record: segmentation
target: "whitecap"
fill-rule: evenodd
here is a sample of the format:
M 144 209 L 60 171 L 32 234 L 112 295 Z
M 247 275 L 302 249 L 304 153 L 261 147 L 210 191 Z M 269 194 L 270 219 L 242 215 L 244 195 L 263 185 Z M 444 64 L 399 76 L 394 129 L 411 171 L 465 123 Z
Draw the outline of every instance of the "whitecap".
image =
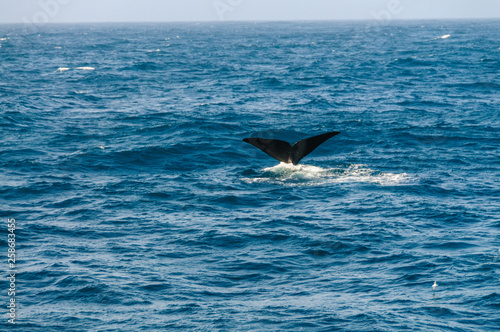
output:
M 75 69 L 82 70 L 86 70 L 91 71 L 96 69 L 93 67 L 83 66 L 85 67 L 78 67 Z
M 70 70 L 70 68 L 64 67 L 60 67 L 55 71 L 62 72 Z
M 337 175 L 339 176 L 331 177 L 329 182 L 344 183 L 360 182 L 363 183 L 373 183 L 381 185 L 395 185 L 403 183 L 409 180 L 409 176 L 405 173 L 400 173 L 384 172 L 376 171 L 366 167 L 366 165 L 355 164 L 350 166 L 342 172 Z
M 452 35 L 448 34 L 447 34 L 442 36 L 441 35 L 440 39 L 446 39 L 450 37 Z
M 410 178 L 406 173 L 381 172 L 370 169 L 366 165 L 356 164 L 351 165 L 346 168 L 326 168 L 304 164 L 296 165 L 281 163 L 275 166 L 264 168 L 259 176 L 252 178 L 243 178 L 242 180 L 248 183 L 275 183 L 293 186 L 312 186 L 333 183 L 369 183 L 381 185 L 397 185 L 407 183 Z

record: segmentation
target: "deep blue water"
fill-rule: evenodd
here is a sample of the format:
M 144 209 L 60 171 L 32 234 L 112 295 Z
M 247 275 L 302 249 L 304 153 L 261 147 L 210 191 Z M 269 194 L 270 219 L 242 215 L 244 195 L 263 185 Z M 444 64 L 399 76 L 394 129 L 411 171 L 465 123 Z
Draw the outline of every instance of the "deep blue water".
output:
M 0 25 L 0 215 L 4 221 L 0 245 L 5 257 L 2 261 L 1 307 L 7 307 L 7 218 L 16 218 L 17 288 L 17 331 L 144 331 L 148 330 L 211 331 L 486 331 L 500 327 L 499 113 L 500 105 L 500 21 L 424 21 L 371 25 L 366 22 L 318 23 L 230 23 L 123 25 L 46 25 L 36 33 L 23 26 Z M 241 139 L 248 137 L 277 138 L 291 142 L 328 131 L 341 131 L 294 167 L 281 164 Z M 0 329 L 10 329 L 5 308 Z

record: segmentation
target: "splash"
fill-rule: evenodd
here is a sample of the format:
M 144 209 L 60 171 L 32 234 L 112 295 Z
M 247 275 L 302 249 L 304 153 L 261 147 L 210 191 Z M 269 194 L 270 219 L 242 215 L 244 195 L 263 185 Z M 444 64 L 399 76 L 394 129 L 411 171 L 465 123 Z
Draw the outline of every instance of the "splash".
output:
M 300 164 L 296 165 L 281 163 L 273 167 L 264 168 L 258 176 L 251 178 L 244 178 L 243 181 L 250 183 L 273 183 L 291 186 L 313 186 L 331 183 L 370 183 L 382 185 L 397 185 L 405 183 L 409 180 L 409 176 L 405 173 L 396 173 L 375 171 L 361 164 L 354 164 L 344 168 L 324 168 L 316 166 Z

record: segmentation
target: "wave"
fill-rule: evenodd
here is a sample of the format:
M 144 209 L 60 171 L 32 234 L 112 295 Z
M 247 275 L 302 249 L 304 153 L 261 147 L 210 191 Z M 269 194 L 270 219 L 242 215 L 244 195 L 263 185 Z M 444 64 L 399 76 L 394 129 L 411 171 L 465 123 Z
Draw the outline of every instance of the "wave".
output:
M 243 178 L 242 180 L 248 183 L 268 183 L 281 184 L 289 186 L 313 186 L 334 183 L 370 183 L 382 185 L 397 185 L 407 183 L 411 178 L 405 173 L 395 173 L 375 171 L 361 164 L 354 164 L 350 165 L 346 168 L 326 168 L 310 165 L 296 165 L 281 163 L 275 166 L 262 169 L 261 173 L 252 178 Z
M 96 69 L 93 67 L 87 66 L 83 66 L 82 67 L 78 67 L 74 68 L 77 70 L 92 71 Z M 63 72 L 71 70 L 71 68 L 67 67 L 60 67 L 56 69 L 55 72 Z
M 428 67 L 435 65 L 432 61 L 421 59 L 413 57 L 406 57 L 404 58 L 397 58 L 390 64 L 393 65 L 398 65 L 412 67 L 419 67 L 423 66 Z

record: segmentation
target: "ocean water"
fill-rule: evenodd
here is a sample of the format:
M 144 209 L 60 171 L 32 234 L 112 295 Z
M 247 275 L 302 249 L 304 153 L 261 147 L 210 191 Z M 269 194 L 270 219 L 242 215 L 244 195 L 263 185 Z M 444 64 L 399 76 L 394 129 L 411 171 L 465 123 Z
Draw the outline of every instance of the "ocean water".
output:
M 36 331 L 488 331 L 500 328 L 499 112 L 500 106 L 500 21 L 397 21 L 385 24 L 365 22 L 225 23 L 58 25 L 41 26 L 36 32 L 22 25 L 0 25 L 0 214 L 4 221 L 0 245 L 2 252 L 1 330 Z M 282 164 L 241 140 L 246 137 L 276 138 L 292 142 L 329 131 L 341 131 L 294 166 Z M 8 218 L 16 219 L 16 326 L 8 323 Z

